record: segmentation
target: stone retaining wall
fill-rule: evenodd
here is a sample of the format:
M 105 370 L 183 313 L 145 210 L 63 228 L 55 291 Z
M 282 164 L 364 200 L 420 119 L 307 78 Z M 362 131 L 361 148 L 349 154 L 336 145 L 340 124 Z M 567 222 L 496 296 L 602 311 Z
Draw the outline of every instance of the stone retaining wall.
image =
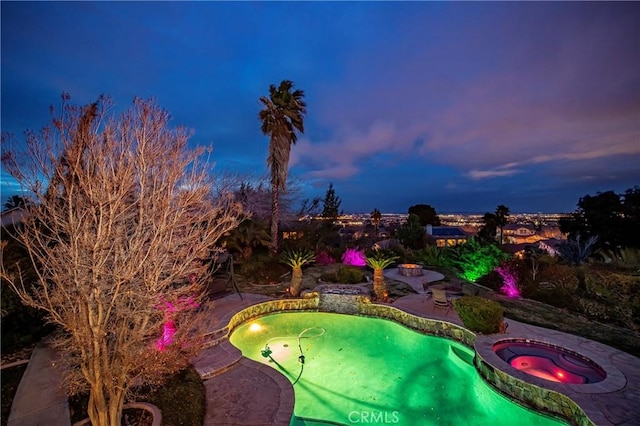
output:
M 282 299 L 263 302 L 244 309 L 236 314 L 230 319 L 226 329 L 227 337 L 238 326 L 250 320 L 267 314 L 288 311 L 317 311 L 319 301 L 317 296 L 312 298 L 290 299 Z

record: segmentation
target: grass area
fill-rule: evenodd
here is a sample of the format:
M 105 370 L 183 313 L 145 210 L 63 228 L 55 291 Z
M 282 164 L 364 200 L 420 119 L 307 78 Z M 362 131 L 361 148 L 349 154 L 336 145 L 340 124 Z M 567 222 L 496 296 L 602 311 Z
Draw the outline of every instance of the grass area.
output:
M 137 398 L 137 402 L 148 402 L 157 406 L 162 411 L 162 426 L 201 426 L 204 420 L 206 405 L 205 388 L 197 372 L 191 367 L 180 372 L 171 378 L 163 385 L 151 391 L 141 392 L 141 396 Z M 74 423 L 87 418 L 88 394 L 81 394 L 69 398 L 71 422 Z M 139 416 L 147 416 L 143 410 L 124 410 L 123 415 L 123 424 L 146 424 L 144 419 Z
M 20 381 L 27 367 L 27 364 L 16 366 L 0 370 L 1 394 L 1 401 L 0 424 L 3 426 L 7 425 L 8 420 L 12 403 Z

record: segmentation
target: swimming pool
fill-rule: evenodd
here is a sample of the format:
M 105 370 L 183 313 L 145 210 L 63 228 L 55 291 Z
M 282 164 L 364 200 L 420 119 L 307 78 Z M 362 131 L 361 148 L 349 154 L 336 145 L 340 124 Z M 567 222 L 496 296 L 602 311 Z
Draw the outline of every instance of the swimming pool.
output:
M 314 419 L 341 424 L 455 425 L 493 425 L 498 422 L 502 425 L 555 425 L 564 423 L 524 408 L 496 392 L 485 383 L 472 365 L 473 351 L 456 342 L 422 334 L 388 320 L 330 313 L 307 312 L 269 314 L 237 327 L 229 339 L 247 357 L 275 368 L 295 384 L 295 417 L 302 419 Z

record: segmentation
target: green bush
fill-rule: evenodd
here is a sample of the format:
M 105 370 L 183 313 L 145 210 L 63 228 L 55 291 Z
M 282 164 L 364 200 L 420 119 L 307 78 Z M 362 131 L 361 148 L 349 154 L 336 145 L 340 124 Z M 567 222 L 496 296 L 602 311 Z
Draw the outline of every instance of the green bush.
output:
M 509 258 L 507 254 L 503 252 L 494 244 L 487 244 L 482 242 L 476 238 L 472 238 L 467 243 L 453 247 L 445 248 L 442 254 L 442 262 L 444 266 L 456 272 L 461 278 L 474 282 L 483 276 L 491 272 L 503 261 Z
M 243 260 L 236 268 L 235 271 L 237 274 L 247 278 L 252 284 L 270 284 L 282 282 L 285 275 L 291 271 L 289 267 L 281 263 L 279 258 L 266 254 L 254 253 L 251 258 Z
M 503 308 L 498 302 L 477 296 L 465 296 L 453 301 L 454 307 L 465 327 L 472 331 L 484 334 L 498 333 L 503 317 Z
M 434 245 L 428 245 L 422 249 L 415 252 L 416 261 L 424 265 L 433 266 L 444 266 L 444 258 L 442 250 L 438 248 Z
M 321 275 L 320 279 L 325 282 L 337 283 L 346 284 L 354 284 L 361 283 L 366 281 L 365 276 L 363 271 L 355 267 L 349 266 L 341 266 L 334 272 L 326 272 Z

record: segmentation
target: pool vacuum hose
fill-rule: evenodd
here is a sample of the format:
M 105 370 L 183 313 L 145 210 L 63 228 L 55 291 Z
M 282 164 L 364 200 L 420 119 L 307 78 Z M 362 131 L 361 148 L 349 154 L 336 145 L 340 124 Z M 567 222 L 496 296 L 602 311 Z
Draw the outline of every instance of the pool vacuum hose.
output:
M 297 338 L 300 355 L 299 354 L 298 360 L 301 366 L 299 375 L 293 383 L 294 386 L 298 381 L 303 373 L 305 361 L 305 356 L 301 344 L 301 338 L 314 338 L 322 336 L 326 331 L 326 329 L 319 327 L 310 327 L 312 328 L 307 328 L 300 332 L 297 336 L 275 337 L 270 339 L 266 342 L 264 347 L 261 351 L 261 355 L 265 358 L 269 358 L 274 361 L 272 357 L 271 358 L 272 351 L 269 346 L 269 342 L 280 339 L 290 339 Z M 308 332 L 315 329 L 322 330 L 319 334 L 314 335 L 305 337 L 304 335 Z

